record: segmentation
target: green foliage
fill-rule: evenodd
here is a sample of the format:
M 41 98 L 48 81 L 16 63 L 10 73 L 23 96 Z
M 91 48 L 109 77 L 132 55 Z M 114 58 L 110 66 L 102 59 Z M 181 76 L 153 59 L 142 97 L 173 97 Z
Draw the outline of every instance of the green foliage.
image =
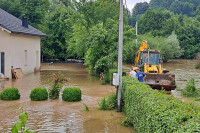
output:
M 200 5 L 200 1 L 198 0 L 164 0 L 166 1 L 158 0 L 151 0 L 149 6 L 150 4 L 150 8 L 153 9 L 169 10 L 176 14 L 183 14 L 189 16 L 193 16 L 195 15 L 195 11 L 198 5 Z
M 26 112 L 21 112 L 19 115 L 19 119 L 21 120 L 16 121 L 11 130 L 12 132 L 13 133 L 20 133 L 18 132 L 25 133 L 35 133 L 33 132 L 32 132 L 24 126 L 26 126 L 26 123 L 28 119 L 28 113 Z M 24 108 L 20 107 L 19 110 L 23 111 L 23 109 Z
M 180 57 L 183 53 L 183 51 L 180 47 L 179 44 L 179 40 L 177 39 L 177 35 L 173 32 L 169 37 L 165 39 L 164 43 L 161 47 L 162 54 L 163 53 L 165 53 L 166 54 L 165 59 L 166 60 Z
M 50 12 L 49 15 L 46 16 L 46 21 L 44 22 L 47 27 L 45 32 L 48 34 L 48 38 L 44 38 L 42 41 L 42 45 L 41 45 L 44 58 L 62 59 L 64 60 L 68 56 L 67 52 L 67 48 L 69 44 L 69 39 L 71 38 L 72 32 L 73 21 L 74 17 L 72 16 L 76 15 L 74 11 L 69 7 L 65 7 L 63 4 L 59 4 L 55 7 L 54 11 Z
M 200 22 L 200 6 L 198 6 L 196 10 L 196 17 L 199 22 Z
M 0 97 L 1 100 L 15 100 L 20 99 L 20 94 L 18 89 L 16 88 L 8 88 L 2 91 L 4 92 L 1 92 Z
M 200 131 L 199 126 L 200 126 L 199 121 L 199 116 L 200 112 L 199 111 L 199 107 L 193 104 L 187 104 L 176 98 L 175 98 L 171 95 L 162 94 L 156 90 L 152 90 L 149 86 L 143 83 L 138 82 L 137 80 L 129 77 L 124 77 L 123 80 L 123 89 L 125 93 L 124 96 L 124 112 L 126 116 L 133 125 L 134 123 L 134 129 L 138 132 L 147 132 L 151 133 L 166 132 L 172 132 L 176 133 L 187 132 L 198 132 Z
M 155 49 L 160 50 L 161 54 L 163 54 L 166 56 L 163 56 L 163 60 L 166 61 L 169 59 L 179 58 L 183 54 L 184 50 L 180 48 L 179 41 L 177 38 L 177 35 L 173 32 L 170 36 L 166 38 L 162 37 L 154 37 L 148 34 L 146 35 L 141 35 L 138 37 L 140 42 L 145 38 L 147 41 L 151 49 Z
M 77 87 L 68 87 L 70 88 L 66 88 L 63 90 L 62 99 L 65 101 L 71 102 L 80 101 L 82 96 L 81 89 Z
M 101 100 L 101 102 L 98 102 L 99 108 L 99 110 L 106 110 L 107 109 L 106 100 L 104 96 Z
M 116 94 L 114 93 L 110 95 L 109 95 L 107 99 L 104 97 L 101 99 L 101 102 L 98 102 L 99 106 L 99 110 L 110 110 L 115 109 L 117 104 L 116 99 Z
M 169 36 L 171 36 L 165 42 L 161 43 L 160 44 L 160 49 L 162 45 L 163 49 L 164 50 L 168 49 L 168 54 L 175 53 L 171 51 L 171 47 L 177 47 L 174 49 L 178 49 L 178 41 L 179 43 L 180 51 L 175 51 L 179 54 L 176 55 L 181 55 L 181 58 L 185 58 L 190 59 L 194 58 L 198 52 L 200 47 L 200 37 L 196 35 L 200 34 L 200 23 L 198 20 L 181 15 L 175 15 L 168 11 L 158 11 L 150 9 L 148 9 L 148 10 L 139 20 L 139 33 L 143 34 L 147 34 L 156 38 L 165 38 Z M 168 45 L 166 48 L 164 44 Z M 143 40 L 148 40 L 144 38 Z M 163 52 L 161 48 L 161 53 Z M 174 57 L 172 58 L 178 58 L 176 57 L 172 56 Z M 177 54 L 173 54 L 171 55 L 175 55 Z
M 43 21 L 47 11 L 48 11 L 50 4 L 49 0 L 1 0 L 0 7 L 1 8 L 5 10 L 15 16 L 18 17 L 22 18 L 25 14 L 29 19 L 29 23 L 37 28 L 39 28 Z
M 89 44 L 90 47 L 89 48 L 87 51 L 85 58 L 85 65 L 88 66 L 88 67 L 90 71 L 95 70 L 98 75 L 101 72 L 106 71 L 111 67 L 117 56 L 117 36 L 117 32 L 112 29 L 108 29 L 102 23 L 95 26 L 94 26 L 90 29 Z M 116 23 L 112 20 L 110 20 L 111 26 L 112 24 L 115 29 L 117 23 Z M 112 33 L 114 34 L 109 34 Z
M 31 92 L 30 96 L 29 96 L 32 101 L 41 101 L 49 99 L 48 98 L 48 93 L 46 88 L 39 87 L 35 87 L 37 88 L 34 88 Z
M 183 89 L 181 93 L 182 93 L 183 96 L 190 97 L 196 97 L 200 96 L 200 91 L 196 88 L 194 79 L 190 79 L 188 82 L 188 83 L 184 89 Z
M 89 112 L 89 107 L 84 103 L 82 103 L 84 106 L 86 112 Z
M 167 19 L 171 18 L 172 15 L 173 14 L 168 11 L 155 11 L 151 9 L 148 9 L 146 13 L 140 18 L 138 24 L 139 22 L 139 26 L 138 28 L 140 33 L 144 34 L 151 31 L 154 32 L 156 32 L 162 29 L 163 26 Z
M 48 91 L 49 91 L 49 98 L 52 99 L 58 99 L 59 97 L 60 89 L 62 89 L 64 83 L 67 82 L 67 78 L 66 77 L 65 78 L 63 74 L 59 73 L 53 73 L 50 79 L 51 86 L 50 87 Z
M 133 125 L 133 123 L 131 123 L 130 118 L 126 117 L 125 117 L 122 122 L 121 125 L 128 127 L 134 126 Z
M 136 3 L 136 4 L 133 9 L 132 12 L 132 16 L 136 15 L 143 14 L 146 12 L 149 7 L 149 4 L 146 2 L 139 2 L 141 3 Z

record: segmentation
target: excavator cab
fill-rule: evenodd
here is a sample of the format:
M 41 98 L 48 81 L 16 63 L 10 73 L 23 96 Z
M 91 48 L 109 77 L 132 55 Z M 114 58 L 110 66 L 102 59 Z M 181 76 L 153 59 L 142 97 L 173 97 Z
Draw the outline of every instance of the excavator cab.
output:
M 149 70 L 143 68 L 148 65 L 149 69 L 150 68 L 153 66 L 157 66 L 162 63 L 161 56 L 160 58 L 160 53 L 157 51 L 153 50 L 150 50 L 146 51 L 141 51 L 139 59 L 139 64 L 138 62 L 139 67 L 142 71 L 147 72 L 148 70 L 148 73 L 159 73 L 159 72 L 158 68 L 156 68 Z
M 165 89 L 166 91 L 170 91 L 175 89 L 176 88 L 175 81 L 175 75 L 169 73 L 169 70 L 167 70 L 163 69 L 161 55 L 160 56 L 160 51 L 156 50 L 149 49 L 148 50 L 149 46 L 147 43 L 147 41 L 142 41 L 142 43 L 139 49 L 138 50 L 135 60 L 135 67 L 139 67 L 141 71 L 145 73 L 146 74 L 146 78 L 144 80 L 145 83 L 149 85 L 154 89 Z

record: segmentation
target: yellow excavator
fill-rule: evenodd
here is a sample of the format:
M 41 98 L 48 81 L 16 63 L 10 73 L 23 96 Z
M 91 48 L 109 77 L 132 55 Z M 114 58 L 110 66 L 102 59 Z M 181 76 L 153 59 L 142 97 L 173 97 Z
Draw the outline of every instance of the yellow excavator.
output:
M 146 74 L 146 79 L 145 77 L 144 82 L 150 86 L 154 89 L 163 89 L 167 91 L 170 91 L 175 89 L 176 88 L 175 79 L 175 75 L 169 73 L 169 70 L 163 69 L 162 65 L 162 61 L 161 57 L 160 52 L 159 50 L 155 50 L 149 49 L 149 45 L 148 45 L 147 41 L 143 40 L 137 52 L 135 60 L 135 63 L 134 67 L 138 67 L 140 70 Z

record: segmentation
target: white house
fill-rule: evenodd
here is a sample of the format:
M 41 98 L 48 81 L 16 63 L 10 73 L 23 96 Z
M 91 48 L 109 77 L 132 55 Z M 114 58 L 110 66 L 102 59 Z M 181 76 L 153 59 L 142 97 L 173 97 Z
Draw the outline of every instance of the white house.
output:
M 11 67 L 16 68 L 21 68 L 24 74 L 34 72 L 34 70 L 36 70 L 40 69 L 40 57 L 41 53 L 40 44 L 40 37 L 45 37 L 46 35 L 40 31 L 29 25 L 28 24 L 28 19 L 24 18 L 21 20 L 17 18 L 5 11 L 0 8 L 0 67 L 0 73 L 1 73 L 10 78 L 12 78 L 11 69 Z

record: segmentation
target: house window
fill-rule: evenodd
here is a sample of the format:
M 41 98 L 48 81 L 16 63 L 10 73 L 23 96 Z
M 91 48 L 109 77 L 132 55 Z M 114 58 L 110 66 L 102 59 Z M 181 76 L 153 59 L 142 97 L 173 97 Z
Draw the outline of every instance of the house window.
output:
M 27 50 L 23 51 L 25 52 L 25 64 L 23 65 L 27 66 Z

